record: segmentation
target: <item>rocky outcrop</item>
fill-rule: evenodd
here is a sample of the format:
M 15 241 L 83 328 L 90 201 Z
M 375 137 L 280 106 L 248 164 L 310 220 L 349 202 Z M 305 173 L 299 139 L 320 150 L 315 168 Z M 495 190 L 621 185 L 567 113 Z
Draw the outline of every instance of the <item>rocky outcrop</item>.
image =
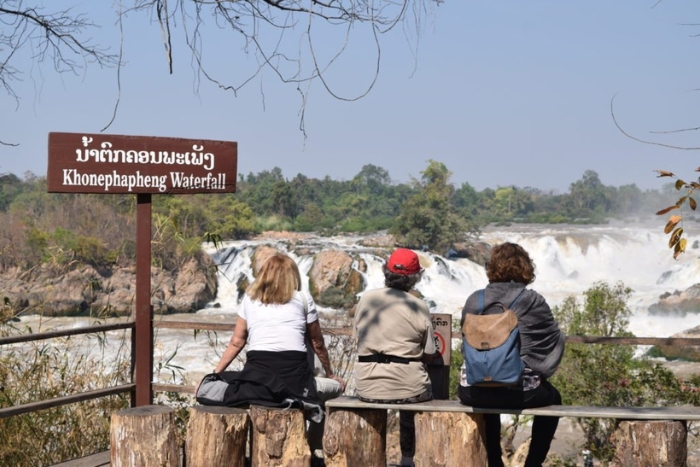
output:
M 257 277 L 258 273 L 262 267 L 268 259 L 276 254 L 280 253 L 279 249 L 266 245 L 261 245 L 256 248 L 252 256 L 251 261 L 252 270 L 254 277 Z
M 357 294 L 363 290 L 365 286 L 363 277 L 353 266 L 353 261 L 358 261 L 358 269 L 367 269 L 362 259 L 355 259 L 349 254 L 343 251 L 335 250 L 325 250 L 316 254 L 311 268 L 309 272 L 310 290 L 315 300 L 321 305 L 336 308 L 350 309 L 357 303 Z
M 40 313 L 49 316 L 95 315 L 102 316 L 129 315 L 132 311 L 135 298 L 136 268 L 114 268 L 104 267 L 97 269 L 89 265 L 81 265 L 69 270 L 47 265 L 27 271 L 9 270 L 0 274 L 0 294 L 7 305 L 17 312 Z M 209 256 L 203 253 L 187 261 L 178 271 L 166 271 L 156 268 L 151 268 L 151 301 L 155 313 L 190 313 L 196 311 L 215 299 L 217 291 L 216 267 Z
M 392 248 L 396 246 L 397 244 L 395 237 L 392 235 L 384 233 L 377 233 L 375 234 L 367 235 L 358 242 L 361 245 L 367 247 Z
M 309 288 L 314 300 L 320 305 L 335 308 L 352 308 L 357 300 L 357 294 L 363 290 L 365 286 L 362 275 L 359 271 L 366 272 L 367 266 L 361 258 L 352 256 L 341 250 L 326 250 L 318 251 L 318 247 L 306 246 L 299 246 L 294 250 L 294 254 L 300 256 L 313 256 L 313 264 L 308 274 Z M 264 244 L 256 247 L 251 257 L 251 266 L 254 278 L 256 277 L 262 266 L 269 258 L 275 254 L 284 252 L 272 246 Z M 242 295 L 249 283 L 246 279 L 238 283 L 238 292 Z
M 492 246 L 484 242 L 473 241 L 473 242 L 456 243 L 444 256 L 449 259 L 460 258 L 465 258 L 475 263 L 483 266 L 490 259 L 491 250 Z
M 655 315 L 671 315 L 684 316 L 688 313 L 700 313 L 700 284 L 695 284 L 683 292 L 679 291 L 662 295 L 659 302 L 649 307 L 650 314 Z
M 696 362 L 700 361 L 700 346 L 654 346 L 650 351 L 651 354 L 655 356 L 661 356 L 668 359 L 679 359 Z M 671 337 L 678 338 L 700 338 L 700 326 L 697 327 L 675 334 Z

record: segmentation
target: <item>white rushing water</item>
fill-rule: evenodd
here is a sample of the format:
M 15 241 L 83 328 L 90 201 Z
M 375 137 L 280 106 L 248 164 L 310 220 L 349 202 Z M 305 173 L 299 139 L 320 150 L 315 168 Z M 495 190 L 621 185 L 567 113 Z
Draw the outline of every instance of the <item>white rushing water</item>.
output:
M 664 337 L 700 325 L 700 313 L 681 316 L 655 316 L 648 313 L 649 306 L 657 302 L 661 294 L 686 289 L 696 283 L 700 269 L 699 250 L 690 248 L 698 238 L 688 237 L 689 250 L 677 260 L 673 260 L 671 252 L 666 246 L 668 239 L 660 223 L 647 226 L 633 225 L 577 226 L 519 225 L 486 229 L 481 239 L 491 244 L 507 241 L 520 243 L 530 254 L 536 265 L 537 278 L 531 287 L 540 292 L 553 307 L 570 295 L 578 297 L 596 281 L 622 282 L 634 291 L 628 304 L 633 313 L 629 330 L 639 337 Z M 417 287 L 436 313 L 450 313 L 458 318 L 467 295 L 488 284 L 483 265 L 465 259 L 449 260 L 433 253 L 419 252 L 426 272 Z M 251 256 L 257 246 L 265 241 L 227 241 L 219 251 L 209 251 L 220 266 L 218 298 L 210 306 L 197 312 L 196 318 L 224 322 L 233 322 L 238 308 L 237 282 L 243 276 L 252 281 Z M 219 357 L 203 333 L 195 337 L 193 331 L 158 330 L 155 361 L 163 362 L 175 353 L 170 363 L 183 368 L 193 381 L 213 368 Z M 367 265 L 367 271 L 363 273 L 368 289 L 383 286 L 382 259 L 359 244 L 360 236 L 341 236 L 330 238 L 315 237 L 305 242 L 322 247 L 341 248 L 358 254 Z M 297 254 L 304 248 L 289 247 L 287 242 L 273 240 L 272 245 L 290 254 L 297 262 L 305 277 L 312 265 L 313 256 Z M 42 321 L 42 331 L 54 327 L 71 327 L 89 324 L 91 320 L 84 318 L 56 318 Z M 37 317 L 24 317 L 21 325 L 30 325 L 36 330 L 39 325 Z M 230 336 L 220 333 L 216 349 L 221 352 Z M 167 367 L 158 379 L 167 380 L 170 374 Z M 169 316 L 167 319 L 192 319 L 188 316 Z M 336 310 L 320 308 L 330 314 Z M 114 332 L 113 337 L 122 335 Z M 308 291 L 308 281 L 304 286 Z
M 660 224 L 642 227 L 633 225 L 587 226 L 563 226 L 517 225 L 505 228 L 488 228 L 480 239 L 492 245 L 506 241 L 520 243 L 529 253 L 535 262 L 537 278 L 530 287 L 539 291 L 553 307 L 572 295 L 579 297 L 597 281 L 622 282 L 633 290 L 629 305 L 633 313 L 629 329 L 640 337 L 665 337 L 700 324 L 700 314 L 681 317 L 663 317 L 649 315 L 648 309 L 663 293 L 684 290 L 698 282 L 700 267 L 699 250 L 690 249 L 677 260 L 672 259 L 672 252 L 666 246 L 668 238 Z M 483 266 L 465 259 L 449 260 L 433 253 L 418 252 L 426 269 L 422 280 L 417 287 L 429 303 L 434 304 L 432 312 L 459 314 L 467 296 L 488 283 Z M 238 307 L 236 285 L 241 274 L 252 280 L 250 256 L 259 242 L 228 242 L 220 251 L 211 253 L 220 261 L 219 294 L 216 301 L 218 308 L 208 308 L 198 313 L 221 318 L 234 315 Z M 357 251 L 368 267 L 365 277 L 368 289 L 381 287 L 383 283 L 381 268 L 383 259 L 368 252 L 358 244 L 360 237 L 337 237 L 328 239 L 320 238 L 314 241 L 323 245 L 343 248 L 350 252 Z M 274 246 L 290 254 L 297 262 L 303 275 L 311 268 L 312 256 L 299 256 L 284 242 L 279 242 Z M 692 245 L 698 238 L 688 237 L 688 244 Z

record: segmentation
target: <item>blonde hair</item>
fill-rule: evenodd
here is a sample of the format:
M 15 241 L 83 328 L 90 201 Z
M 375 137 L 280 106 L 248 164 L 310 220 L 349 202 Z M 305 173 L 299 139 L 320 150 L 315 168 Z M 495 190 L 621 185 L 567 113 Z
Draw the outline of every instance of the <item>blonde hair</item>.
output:
M 293 259 L 286 255 L 281 253 L 277 253 L 268 259 L 261 268 L 255 281 L 247 288 L 246 292 L 252 300 L 256 300 L 266 304 L 284 304 L 289 302 L 292 298 L 295 291 L 301 290 L 301 280 L 299 270 Z

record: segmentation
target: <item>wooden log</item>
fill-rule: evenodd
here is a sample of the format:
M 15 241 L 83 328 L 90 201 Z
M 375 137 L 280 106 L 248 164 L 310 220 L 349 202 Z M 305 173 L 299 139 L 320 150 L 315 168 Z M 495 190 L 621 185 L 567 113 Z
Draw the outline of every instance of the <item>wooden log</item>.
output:
M 621 421 L 613 436 L 616 450 L 611 466 L 622 467 L 632 466 L 639 467 L 685 467 L 687 463 L 687 427 L 685 421 Z
M 305 433 L 305 420 L 301 410 L 277 409 L 259 406 L 251 406 L 250 413 L 252 424 L 251 459 L 252 467 L 308 467 L 311 459 L 311 454 Z
M 416 465 L 436 467 L 443 467 L 461 465 L 468 465 L 474 467 L 484 467 L 488 466 L 485 442 L 485 434 L 484 419 L 482 414 L 472 414 L 457 412 L 417 412 L 415 417 L 416 449 L 414 460 Z
M 112 414 L 110 430 L 110 459 L 112 467 L 140 467 L 144 466 L 177 467 L 180 462 L 180 455 L 176 435 L 176 429 L 174 419 L 174 408 L 160 405 L 146 405 L 118 411 Z
M 186 465 L 190 467 L 245 466 L 246 451 L 251 425 L 249 416 L 246 410 L 216 406 L 194 406 L 190 411 L 187 429 L 187 437 L 185 447 Z
M 326 421 L 323 442 L 324 459 L 327 467 L 382 466 L 386 466 L 386 447 L 387 411 L 379 409 L 335 409 L 329 408 Z

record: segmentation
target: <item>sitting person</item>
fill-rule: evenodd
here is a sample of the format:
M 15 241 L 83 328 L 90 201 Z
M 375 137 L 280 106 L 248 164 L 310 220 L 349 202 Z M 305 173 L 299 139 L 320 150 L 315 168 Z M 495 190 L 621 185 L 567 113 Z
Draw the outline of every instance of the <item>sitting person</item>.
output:
M 562 404 L 558 390 L 547 380 L 558 368 L 564 352 L 565 336 L 559 328 L 545 299 L 535 291 L 525 288 L 535 280 L 534 265 L 528 253 L 519 245 L 512 243 L 504 243 L 493 247 L 486 271 L 489 283 L 483 291 L 474 292 L 467 300 L 462 312 L 462 325 L 467 314 L 502 312 L 502 305 L 511 309 L 517 317 L 517 326 L 520 338 L 520 356 L 524 364 L 521 382 L 510 386 L 490 387 L 469 385 L 466 378 L 462 377 L 458 389 L 458 397 L 463 404 L 476 407 L 520 409 Z M 541 466 L 545 460 L 558 424 L 558 417 L 534 416 L 531 441 L 524 467 Z M 500 414 L 485 414 L 487 456 L 489 467 L 503 467 L 500 441 L 501 427 Z
M 355 368 L 357 394 L 362 401 L 376 403 L 413 403 L 431 400 L 433 396 L 430 381 L 424 363 L 432 360 L 436 352 L 430 315 L 426 302 L 408 293 L 421 278 L 422 272 L 418 257 L 413 251 L 406 249 L 396 249 L 384 266 L 385 288 L 364 292 L 357 306 L 354 325 L 357 342 L 358 363 Z M 415 435 L 414 412 L 400 410 L 400 444 L 402 457 L 401 465 L 412 466 L 415 452 Z
M 346 388 L 343 379 L 333 373 L 328 352 L 326 348 L 315 305 L 310 295 L 301 292 L 301 279 L 297 265 L 288 255 L 275 254 L 264 263 L 256 279 L 248 288 L 238 315 L 233 335 L 212 375 L 207 375 L 196 391 L 197 400 L 202 404 L 235 406 L 253 404 L 277 407 L 294 406 L 306 409 L 310 419 L 309 442 L 312 452 L 321 449 L 323 410 L 323 402 L 332 397 L 336 397 Z M 307 353 L 307 336 L 325 374 L 325 380 L 320 380 L 318 389 L 314 379 L 312 358 L 310 365 Z M 248 343 L 246 363 L 241 372 L 223 372 Z

